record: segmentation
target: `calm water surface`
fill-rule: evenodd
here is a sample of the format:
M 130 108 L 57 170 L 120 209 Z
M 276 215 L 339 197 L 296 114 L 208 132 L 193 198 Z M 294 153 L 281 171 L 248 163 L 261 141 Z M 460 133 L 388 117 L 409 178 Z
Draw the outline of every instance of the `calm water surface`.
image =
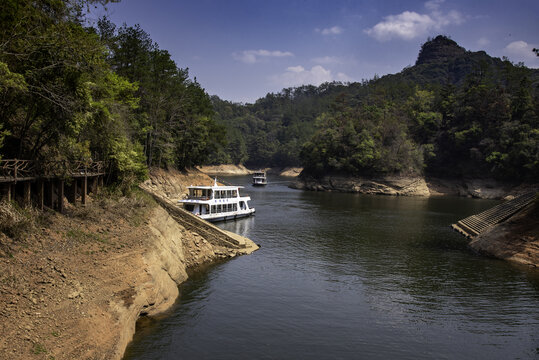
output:
M 502 261 L 476 256 L 466 249 L 466 239 L 449 229 L 449 225 L 461 218 L 495 205 L 493 201 L 458 198 L 424 198 L 390 197 L 296 191 L 286 187 L 285 178 L 269 178 L 270 184 L 264 188 L 250 187 L 250 177 L 232 177 L 227 181 L 245 185 L 257 212 L 255 217 L 218 225 L 250 238 L 262 246 L 259 251 L 213 267 L 192 277 L 181 289 L 181 297 L 172 311 L 160 319 L 146 319 L 139 324 L 134 341 L 128 348 L 125 359 L 395 359 L 539 359 L 539 271 L 518 267 Z

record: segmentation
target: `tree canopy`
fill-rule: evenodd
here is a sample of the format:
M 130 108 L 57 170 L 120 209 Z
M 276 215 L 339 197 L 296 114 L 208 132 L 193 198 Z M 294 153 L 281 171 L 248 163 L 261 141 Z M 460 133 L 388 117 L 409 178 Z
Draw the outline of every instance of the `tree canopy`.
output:
M 5 0 L 0 5 L 0 144 L 2 157 L 37 160 L 107 160 L 111 166 L 110 172 L 119 180 L 144 178 L 148 166 L 173 166 L 181 168 L 201 163 L 213 148 L 223 142 L 223 130 L 214 121 L 210 99 L 198 82 L 189 78 L 188 70 L 178 67 L 166 50 L 162 50 L 140 26 L 123 26 L 118 29 L 106 17 L 100 20 L 96 28 L 86 27 L 84 20 L 86 8 L 95 3 L 106 4 L 107 0 L 76 0 L 68 1 L 46 0 Z

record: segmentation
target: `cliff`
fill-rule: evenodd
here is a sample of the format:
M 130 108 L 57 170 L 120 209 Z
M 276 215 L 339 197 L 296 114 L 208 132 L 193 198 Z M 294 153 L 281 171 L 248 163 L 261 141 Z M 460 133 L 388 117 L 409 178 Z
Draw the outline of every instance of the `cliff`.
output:
M 155 201 L 141 191 L 130 197 L 115 198 L 105 194 L 92 200 L 86 207 L 68 208 L 65 216 L 55 213 L 33 214 L 40 219 L 17 239 L 0 232 L 0 359 L 120 359 L 135 330 L 136 321 L 141 316 L 157 314 L 169 308 L 178 297 L 178 286 L 188 278 L 190 272 L 205 264 L 252 252 L 259 247 L 247 239 L 222 231 L 214 226 L 173 207 L 173 202 L 151 190 Z M 158 187 L 162 193 L 169 191 L 173 197 L 172 185 L 183 188 L 203 175 L 197 172 L 172 174 L 160 171 L 148 183 L 167 183 L 169 188 Z M 176 181 L 181 176 L 187 184 Z

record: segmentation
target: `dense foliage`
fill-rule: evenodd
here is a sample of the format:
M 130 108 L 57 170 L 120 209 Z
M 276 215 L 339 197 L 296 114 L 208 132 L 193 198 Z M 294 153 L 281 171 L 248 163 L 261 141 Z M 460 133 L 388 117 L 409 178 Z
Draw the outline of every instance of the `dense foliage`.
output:
M 118 28 L 105 19 L 100 20 L 97 29 L 84 27 L 84 15 L 87 7 L 95 3 L 105 4 L 107 0 L 5 0 L 0 3 L 0 143 L 2 158 L 62 160 L 107 160 L 111 166 L 110 171 L 118 180 L 127 182 L 145 177 L 148 166 L 176 166 L 180 168 L 202 162 L 211 147 L 222 142 L 222 131 L 212 119 L 211 100 L 198 83 L 189 79 L 188 71 L 177 66 L 166 50 L 161 50 L 139 26 Z
M 370 175 L 387 174 L 423 174 L 447 177 L 493 177 L 508 180 L 536 180 L 539 176 L 539 105 L 538 92 L 539 72 L 511 62 L 490 57 L 485 52 L 468 52 L 447 37 L 439 36 L 423 44 L 416 64 L 397 74 L 353 84 L 327 83 L 318 87 L 304 86 L 269 95 L 253 104 L 234 104 L 212 98 L 219 122 L 231 130 L 229 148 L 220 148 L 212 160 L 219 162 L 242 162 L 248 165 L 265 166 L 280 166 L 303 165 L 309 174 L 318 175 L 329 172 Z

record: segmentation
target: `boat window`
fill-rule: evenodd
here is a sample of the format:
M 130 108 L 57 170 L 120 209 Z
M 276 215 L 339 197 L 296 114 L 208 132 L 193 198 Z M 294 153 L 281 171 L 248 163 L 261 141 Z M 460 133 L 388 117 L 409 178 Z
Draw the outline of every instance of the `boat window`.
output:
M 217 205 L 216 213 L 217 211 L 217 213 L 221 213 L 222 211 L 222 206 L 221 205 Z
M 185 210 L 190 211 L 188 212 L 192 212 L 194 209 L 194 204 L 185 204 Z
M 232 197 L 235 197 L 233 198 L 237 197 L 237 192 L 238 191 L 234 190 L 232 192 Z
M 233 211 L 237 211 L 237 205 L 235 202 L 233 205 Z
M 215 205 L 211 205 L 211 213 L 216 213 L 216 206 Z
M 211 192 L 211 190 L 205 189 L 191 188 L 193 189 L 189 189 L 189 197 L 193 199 L 209 199 Z

